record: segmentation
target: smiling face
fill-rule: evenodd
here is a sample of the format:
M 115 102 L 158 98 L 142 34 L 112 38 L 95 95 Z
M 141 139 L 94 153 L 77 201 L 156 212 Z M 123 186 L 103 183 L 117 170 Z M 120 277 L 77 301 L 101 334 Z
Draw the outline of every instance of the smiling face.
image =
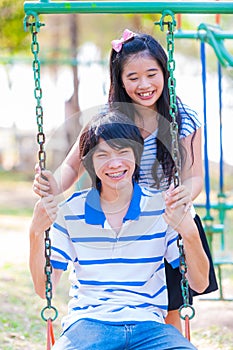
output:
M 98 145 L 97 145 L 92 157 L 93 165 L 97 176 L 101 182 L 101 192 L 106 192 L 107 190 L 109 195 L 111 191 L 121 190 L 125 189 L 129 192 L 129 186 L 132 186 L 132 178 L 134 173 L 135 167 L 135 158 L 134 153 L 132 148 L 128 147 L 120 148 L 118 149 L 110 147 L 107 142 L 100 138 Z
M 162 70 L 156 60 L 146 54 L 135 54 L 130 56 L 128 60 L 125 62 L 124 67 L 122 73 L 122 79 L 123 85 L 128 95 L 134 103 L 138 104 L 145 107 L 156 110 L 156 103 L 161 95 L 164 87 L 164 79 Z

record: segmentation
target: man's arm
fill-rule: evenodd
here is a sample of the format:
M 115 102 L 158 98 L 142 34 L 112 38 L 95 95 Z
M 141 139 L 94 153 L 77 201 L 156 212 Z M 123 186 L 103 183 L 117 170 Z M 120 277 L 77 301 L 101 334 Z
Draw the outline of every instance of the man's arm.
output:
M 41 298 L 45 298 L 45 285 L 46 277 L 44 272 L 45 262 L 46 264 L 45 255 L 45 249 L 44 234 L 45 230 L 49 228 L 56 218 L 57 212 L 57 204 L 55 200 L 54 196 L 50 195 L 39 200 L 35 205 L 32 219 L 30 227 L 30 247 L 29 264 L 34 286 L 36 292 Z M 59 280 L 63 270 L 53 269 L 52 278 L 52 283 L 54 291 Z
M 164 217 L 165 221 L 182 236 L 183 240 L 186 261 L 187 267 L 187 277 L 191 288 L 196 291 L 200 293 L 204 291 L 208 287 L 209 281 L 209 261 L 207 256 L 203 248 L 198 229 L 194 221 L 190 212 L 184 210 L 185 206 L 180 206 L 176 208 L 171 208 L 170 206 L 166 206 Z

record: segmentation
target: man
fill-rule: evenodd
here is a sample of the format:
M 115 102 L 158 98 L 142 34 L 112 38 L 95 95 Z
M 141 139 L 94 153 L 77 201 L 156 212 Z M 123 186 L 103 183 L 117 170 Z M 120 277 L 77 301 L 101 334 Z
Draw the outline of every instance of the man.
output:
M 174 326 L 163 324 L 167 311 L 167 293 L 164 264 L 164 257 L 175 268 L 179 263 L 179 254 L 176 242 L 179 232 L 183 239 L 188 269 L 187 275 L 191 288 L 200 292 L 208 286 L 209 263 L 201 243 L 197 228 L 190 212 L 185 211 L 183 205 L 173 209 L 169 204 L 165 209 L 166 198 L 158 191 L 143 188 L 138 185 L 140 159 L 143 149 L 143 140 L 137 127 L 128 118 L 117 111 L 112 111 L 95 117 L 84 130 L 79 140 L 80 157 L 92 180 L 92 188 L 76 192 L 57 208 L 55 197 L 49 195 L 39 200 L 35 206 L 30 231 L 30 268 L 36 292 L 42 297 L 45 297 L 44 254 L 44 231 L 54 222 L 50 232 L 52 244 L 51 262 L 53 267 L 52 279 L 54 291 L 63 271 L 67 269 L 69 264 L 73 267 L 71 291 L 73 296 L 69 303 L 69 313 L 62 320 L 63 332 L 53 349 L 73 350 L 158 349 L 196 349 Z

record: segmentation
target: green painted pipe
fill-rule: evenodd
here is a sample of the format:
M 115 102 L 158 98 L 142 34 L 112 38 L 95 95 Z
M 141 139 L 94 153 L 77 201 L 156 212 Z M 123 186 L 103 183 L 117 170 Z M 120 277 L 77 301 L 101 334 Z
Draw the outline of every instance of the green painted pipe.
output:
M 195 31 L 177 30 L 174 34 L 175 38 L 180 39 L 197 39 L 204 40 L 206 37 L 206 33 L 202 32 Z M 214 34 L 216 39 L 233 39 L 233 33 L 228 32 L 224 31 L 220 31 L 222 32 L 215 32 L 215 34 Z
M 201 2 L 193 1 L 176 2 L 172 1 L 135 1 L 131 2 L 125 1 L 61 1 L 50 1 L 42 0 L 40 1 L 28 1 L 24 2 L 24 10 L 27 15 L 30 12 L 34 12 L 38 14 L 54 14 L 77 13 L 103 13 L 121 14 L 150 13 L 161 13 L 165 10 L 169 10 L 174 13 L 211 14 L 233 14 L 233 2 L 221 1 L 205 1 Z

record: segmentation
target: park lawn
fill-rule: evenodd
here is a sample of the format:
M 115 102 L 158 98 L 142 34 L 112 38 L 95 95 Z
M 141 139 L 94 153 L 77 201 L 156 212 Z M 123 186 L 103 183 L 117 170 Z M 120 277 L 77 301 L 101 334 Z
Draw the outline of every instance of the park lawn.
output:
M 15 265 L 8 263 L 1 267 L 0 288 L 0 299 L 2 305 L 0 311 L 0 350 L 44 350 L 46 342 L 46 322 L 41 319 L 40 314 L 42 308 L 46 306 L 46 301 L 39 298 L 34 291 L 28 267 L 24 264 Z M 67 277 L 65 273 L 62 279 L 61 284 L 53 301 L 56 306 L 59 310 L 59 315 L 57 319 L 54 323 L 54 329 L 56 338 L 58 337 L 61 331 L 60 324 L 61 313 L 66 314 L 67 297 L 67 293 L 65 293 L 67 282 Z
M 29 270 L 27 264 L 20 264 L 16 265 L 8 263 L 1 267 L 2 272 L 0 278 L 0 297 L 2 306 L 0 312 L 0 350 L 45 350 L 46 346 L 46 323 L 41 319 L 40 314 L 43 307 L 46 306 L 46 300 L 41 300 L 34 292 Z M 223 328 L 219 326 L 208 326 L 200 329 L 196 328 L 191 333 L 191 341 L 201 350 L 233 350 L 233 333 L 227 328 Z M 54 324 L 55 337 L 58 338 L 61 330 L 60 325 L 61 317 L 67 313 L 68 273 L 65 273 L 62 278 L 61 283 L 54 298 L 52 304 L 59 310 L 59 315 Z M 209 313 L 211 318 L 211 309 L 205 311 Z

